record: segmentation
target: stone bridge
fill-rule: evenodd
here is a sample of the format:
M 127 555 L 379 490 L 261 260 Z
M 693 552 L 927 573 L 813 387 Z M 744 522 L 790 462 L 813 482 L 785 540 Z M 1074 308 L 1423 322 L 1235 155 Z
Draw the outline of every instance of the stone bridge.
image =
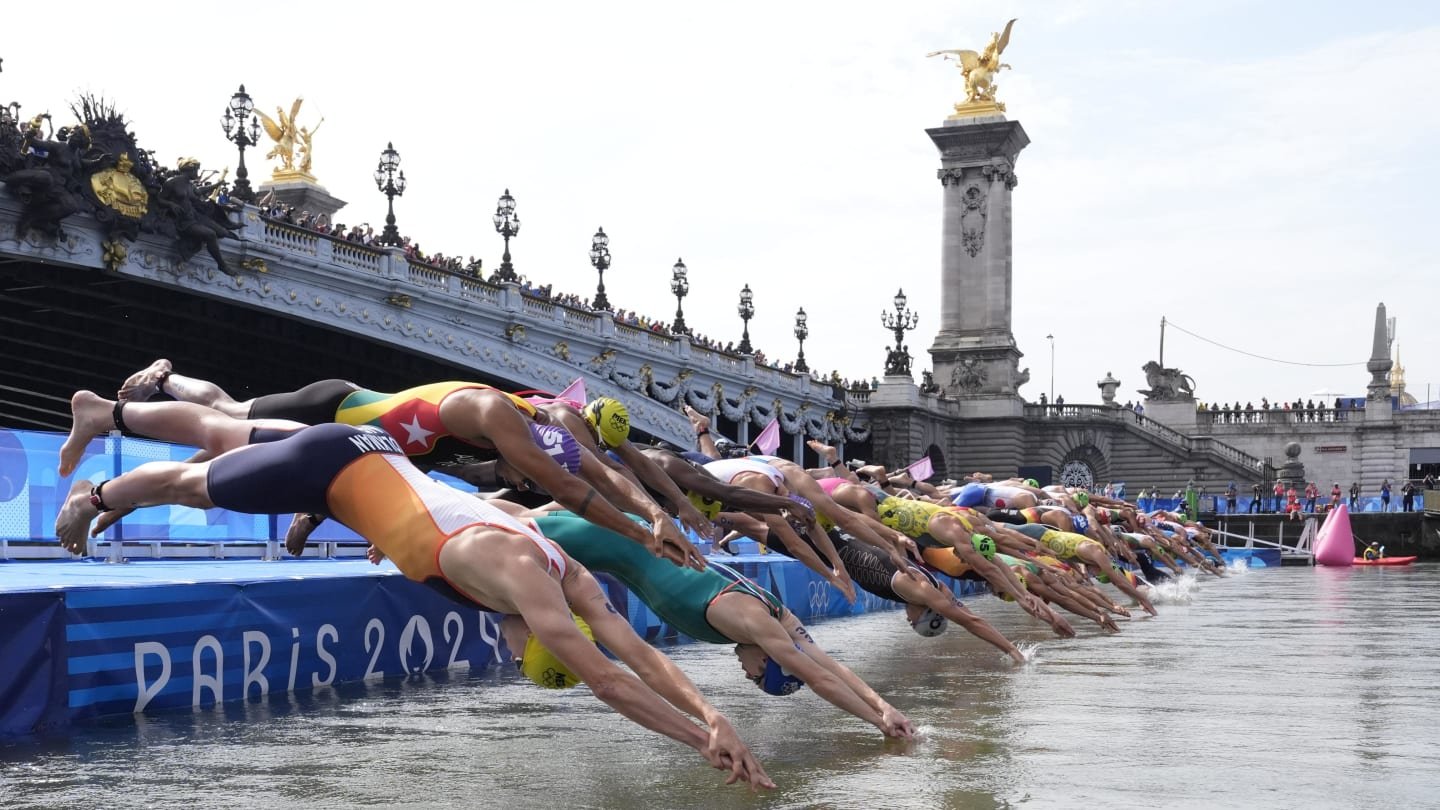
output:
M 478 379 L 514 389 L 559 390 L 582 376 L 591 394 L 621 396 L 638 430 L 688 446 L 693 439 L 680 403 L 721 416 L 721 428 L 743 440 L 776 417 L 789 440 L 780 452 L 798 454 L 805 436 L 835 443 L 863 441 L 869 433 L 852 425 L 854 413 L 842 392 L 825 382 L 755 364 L 752 357 L 717 352 L 695 345 L 686 336 L 670 337 L 615 322 L 609 313 L 582 310 L 527 296 L 516 283 L 495 284 L 408 259 L 401 250 L 368 247 L 263 218 L 255 207 L 243 208 L 237 238 L 221 240 L 223 256 L 240 274 L 227 276 L 204 253 L 180 263 L 170 242 L 144 234 L 135 242 L 106 243 L 100 225 L 82 214 L 68 217 L 61 240 L 14 232 L 21 205 L 0 187 L 0 303 L 5 362 L 0 369 L 0 425 L 58 430 L 68 428 L 68 395 L 80 387 L 110 393 L 127 374 L 161 356 L 171 358 L 181 372 L 217 381 L 238 399 L 292 389 L 321 378 L 342 377 L 383 391 L 441 379 Z

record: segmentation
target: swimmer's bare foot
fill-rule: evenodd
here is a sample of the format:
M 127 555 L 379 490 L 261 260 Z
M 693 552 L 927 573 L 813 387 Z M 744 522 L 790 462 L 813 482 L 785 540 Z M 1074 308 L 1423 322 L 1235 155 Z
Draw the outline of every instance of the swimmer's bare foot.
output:
M 108 528 L 116 523 L 136 510 L 132 508 L 119 508 L 101 513 L 94 523 L 90 531 L 90 537 L 98 537 L 105 532 Z
M 285 545 L 287 552 L 296 557 L 302 556 L 304 552 L 310 535 L 318 525 L 319 521 L 318 515 L 314 520 L 309 513 L 296 513 L 292 519 L 292 523 L 288 529 L 285 540 Z
M 90 440 L 107 432 L 114 427 L 113 404 L 90 391 L 75 392 L 71 399 L 72 427 L 69 435 L 59 451 L 59 477 L 66 477 L 74 472 Z
M 832 465 L 838 461 L 838 454 L 834 447 L 833 447 L 813 439 L 806 442 L 807 446 L 830 465 Z
M 163 378 L 174 370 L 171 361 L 162 358 L 154 361 L 150 366 L 132 375 L 124 381 L 117 394 L 118 401 L 146 401 L 158 394 Z
M 74 554 L 83 554 L 86 549 L 86 539 L 90 523 L 100 512 L 91 503 L 89 498 L 94 485 L 89 480 L 81 480 L 74 483 L 57 517 L 55 524 L 55 533 L 62 546 Z

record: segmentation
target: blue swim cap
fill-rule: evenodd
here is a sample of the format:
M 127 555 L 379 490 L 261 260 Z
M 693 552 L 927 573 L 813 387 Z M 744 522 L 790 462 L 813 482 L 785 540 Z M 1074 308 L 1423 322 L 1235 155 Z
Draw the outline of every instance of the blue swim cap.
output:
M 1088 520 L 1085 516 L 1077 514 L 1071 514 L 1071 520 L 1075 533 L 1082 534 L 1086 534 L 1090 524 Z
M 789 695 L 804 687 L 804 681 L 797 677 L 787 672 L 772 658 L 767 657 L 766 666 L 764 672 L 756 681 L 762 690 L 768 694 L 779 696 Z M 796 650 L 800 649 L 797 643 Z
M 982 484 L 974 482 L 969 482 L 962 487 L 952 496 L 952 500 L 957 506 L 970 507 L 978 505 L 984 501 L 987 491 L 986 487 Z
M 575 475 L 579 473 L 581 465 L 580 445 L 569 432 L 557 426 L 529 423 L 529 427 L 534 443 L 570 474 Z

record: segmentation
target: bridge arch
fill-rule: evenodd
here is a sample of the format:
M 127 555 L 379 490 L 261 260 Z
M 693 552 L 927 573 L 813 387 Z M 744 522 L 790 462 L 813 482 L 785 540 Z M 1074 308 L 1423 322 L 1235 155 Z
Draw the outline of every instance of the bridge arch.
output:
M 1081 487 L 1092 491 L 1101 486 L 1110 478 L 1110 464 L 1105 455 L 1093 444 L 1086 443 L 1071 448 L 1062 458 L 1057 475 L 1059 482 L 1067 486 Z

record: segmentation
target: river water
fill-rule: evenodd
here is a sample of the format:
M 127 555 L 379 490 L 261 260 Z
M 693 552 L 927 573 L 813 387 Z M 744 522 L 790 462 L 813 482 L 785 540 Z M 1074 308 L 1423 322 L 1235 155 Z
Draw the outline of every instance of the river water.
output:
M 780 788 L 762 797 L 728 786 L 690 750 L 628 724 L 580 689 L 561 694 L 531 688 L 506 671 L 386 681 L 199 712 L 120 720 L 81 728 L 59 738 L 0 743 L 0 804 L 8 808 L 235 807 L 756 808 L 948 808 L 1037 807 L 1140 808 L 1440 806 L 1440 715 L 1433 692 L 1440 679 L 1440 566 L 1401 569 L 1268 569 L 1165 586 L 1157 619 L 1135 619 L 1113 637 L 1076 624 L 1080 637 L 1062 642 L 998 599 L 970 603 L 1033 653 L 1032 663 L 1020 668 L 954 628 L 932 640 L 912 634 L 894 612 L 818 624 L 816 638 L 907 714 L 922 732 L 914 743 L 886 742 L 875 729 L 835 710 L 807 690 L 785 699 L 765 696 L 743 679 L 728 646 L 692 645 L 670 649 L 676 660 L 738 727 Z

